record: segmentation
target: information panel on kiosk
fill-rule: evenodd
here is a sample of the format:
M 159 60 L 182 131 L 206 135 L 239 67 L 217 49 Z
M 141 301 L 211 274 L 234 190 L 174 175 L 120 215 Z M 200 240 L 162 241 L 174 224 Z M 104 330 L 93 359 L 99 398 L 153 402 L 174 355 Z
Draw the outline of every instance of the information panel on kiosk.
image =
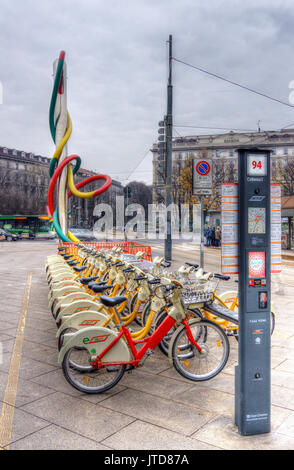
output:
M 270 276 L 270 152 L 256 149 L 251 151 L 249 150 L 245 151 L 242 157 L 243 167 L 241 171 L 241 181 L 243 196 L 240 201 L 240 216 L 244 220 L 243 227 L 246 228 L 240 236 L 242 240 L 241 245 L 246 248 L 247 282 L 248 293 L 253 289 L 259 290 L 254 296 L 256 300 L 253 310 L 267 308 L 268 304 L 268 298 L 267 289 L 263 289 L 268 283 L 267 277 Z M 251 294 L 248 299 L 250 305 L 251 296 Z

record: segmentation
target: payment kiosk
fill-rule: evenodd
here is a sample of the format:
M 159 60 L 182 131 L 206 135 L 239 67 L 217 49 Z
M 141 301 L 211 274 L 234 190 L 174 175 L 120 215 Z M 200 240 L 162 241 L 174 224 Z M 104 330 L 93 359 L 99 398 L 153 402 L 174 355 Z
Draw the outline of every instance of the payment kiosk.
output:
M 239 344 L 238 365 L 235 371 L 235 422 L 241 435 L 250 435 L 270 432 L 270 311 L 271 307 L 270 294 L 271 248 L 270 201 L 270 151 L 255 149 L 239 149 L 238 153 L 239 193 L 239 264 Z

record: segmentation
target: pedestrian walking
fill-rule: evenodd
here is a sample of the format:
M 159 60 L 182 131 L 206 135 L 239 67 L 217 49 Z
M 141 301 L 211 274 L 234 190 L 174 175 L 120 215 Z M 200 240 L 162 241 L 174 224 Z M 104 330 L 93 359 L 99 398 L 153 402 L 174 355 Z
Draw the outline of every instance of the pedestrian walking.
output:
M 211 245 L 214 246 L 215 246 L 215 227 L 216 226 L 212 227 L 211 232 Z
M 220 227 L 217 227 L 216 231 L 215 229 L 215 246 L 218 247 L 220 246 L 220 238 L 221 236 Z
M 211 244 L 211 230 L 209 226 L 205 229 L 204 235 L 206 239 L 206 245 L 208 248 Z

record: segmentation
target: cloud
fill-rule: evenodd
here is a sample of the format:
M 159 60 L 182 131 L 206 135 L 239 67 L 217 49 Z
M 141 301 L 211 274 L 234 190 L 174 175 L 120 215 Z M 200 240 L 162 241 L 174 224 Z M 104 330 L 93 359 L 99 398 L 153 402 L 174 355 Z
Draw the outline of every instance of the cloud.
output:
M 286 101 L 289 94 L 288 83 L 294 79 L 294 72 L 292 64 L 294 7 L 290 1 L 222 1 L 213 0 L 206 4 L 195 0 L 119 0 L 55 0 L 47 1 L 25 0 L 21 2 L 1 1 L 0 81 L 3 85 L 3 103 L 0 107 L 0 145 L 21 149 L 50 156 L 54 149 L 48 127 L 48 111 L 52 86 L 52 64 L 61 49 L 66 50 L 68 85 L 68 105 L 73 123 L 73 134 L 69 144 L 69 152 L 81 154 L 83 167 L 115 175 L 122 180 L 128 178 L 133 169 L 138 167 L 138 177 L 150 182 L 152 176 L 151 153 L 137 166 L 157 138 L 157 125 L 166 111 L 167 50 L 166 43 L 169 34 L 173 34 L 174 56 Z M 261 120 L 262 128 L 270 129 L 279 128 L 294 120 L 292 110 L 226 84 L 174 61 L 173 66 L 174 94 L 174 121 L 180 125 L 188 125 L 255 128 L 257 120 Z M 177 127 L 177 132 L 184 134 L 207 132 Z

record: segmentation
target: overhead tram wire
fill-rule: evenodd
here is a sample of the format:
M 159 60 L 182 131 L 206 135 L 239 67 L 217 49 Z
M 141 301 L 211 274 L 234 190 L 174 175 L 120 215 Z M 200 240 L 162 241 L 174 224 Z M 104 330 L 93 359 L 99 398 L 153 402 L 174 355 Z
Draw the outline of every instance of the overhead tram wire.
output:
M 172 59 L 177 62 L 204 73 L 213 77 L 219 79 L 232 85 L 236 86 L 245 90 L 263 97 L 281 104 L 291 108 L 294 108 L 294 106 L 286 102 L 266 94 L 267 93 L 260 92 L 251 88 L 226 78 L 214 73 L 208 71 L 204 69 L 191 64 L 181 60 L 174 57 Z

